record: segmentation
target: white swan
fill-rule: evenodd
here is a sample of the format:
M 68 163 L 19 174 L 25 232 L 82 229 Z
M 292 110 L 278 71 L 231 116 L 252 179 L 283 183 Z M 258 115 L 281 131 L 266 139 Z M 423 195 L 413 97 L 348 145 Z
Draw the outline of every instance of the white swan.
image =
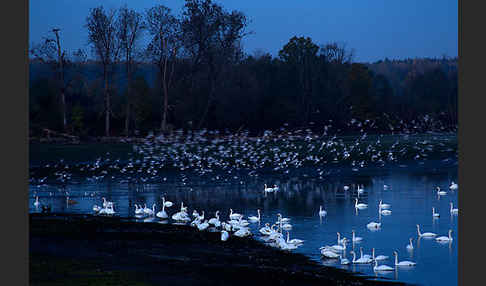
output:
M 222 224 L 221 223 L 219 219 L 219 211 L 216 211 L 215 216 L 215 218 L 211 218 L 208 222 L 210 224 L 216 226 L 214 227 L 218 227 Z
M 165 207 L 169 207 L 173 206 L 173 203 L 170 201 L 166 201 L 164 196 L 163 198 L 162 196 L 163 204 Z
M 414 248 L 412 241 L 414 239 L 412 238 L 409 239 L 409 244 L 407 244 L 406 249 L 409 250 L 413 250 Z
M 265 227 L 260 228 L 259 232 L 263 235 L 267 236 L 271 234 L 272 233 L 272 229 L 269 227 L 269 223 L 267 223 L 266 222 Z
M 437 194 L 440 195 L 445 195 L 448 194 L 444 191 L 441 191 L 440 187 L 435 188 L 437 189 Z
M 208 222 L 206 219 L 204 222 L 197 225 L 197 228 L 201 231 L 206 230 L 209 226 Z
M 156 216 L 162 219 L 166 219 L 168 218 L 168 214 L 165 212 L 165 208 L 166 206 L 163 202 L 162 206 L 162 210 L 156 213 Z
M 329 249 L 329 247 L 320 247 L 321 255 L 327 258 L 329 258 L 334 259 L 339 258 L 340 255 Z
M 261 218 L 260 214 L 260 210 L 258 208 L 257 211 L 257 216 L 252 216 L 248 217 L 248 220 L 253 223 L 259 222 Z
M 420 230 L 420 228 L 418 224 L 416 225 L 417 227 L 417 232 L 419 237 L 424 237 L 426 238 L 433 237 L 437 236 L 437 234 L 430 232 L 421 233 Z
M 393 253 L 395 257 L 395 266 L 412 266 L 416 265 L 416 263 L 411 261 L 404 261 L 398 262 L 398 253 L 399 252 L 395 251 Z
M 363 193 L 364 191 L 364 185 L 360 187 L 360 185 L 358 185 L 357 192 L 359 193 Z
M 287 230 L 287 238 L 286 243 L 289 244 L 295 244 L 293 245 L 303 244 L 304 240 L 299 239 L 295 239 L 289 240 L 289 233 Z
M 392 206 L 390 204 L 386 204 L 381 201 L 383 200 L 380 200 L 379 205 L 381 208 L 381 209 L 386 210 L 384 209 L 388 209 Z
M 458 208 L 453 208 L 453 204 L 454 203 L 450 202 L 450 214 L 453 215 L 457 215 L 458 213 Z
M 343 239 L 343 243 L 341 244 L 339 244 L 331 246 L 331 248 L 337 251 L 341 251 L 345 252 L 346 250 L 346 240 L 348 239 L 344 238 Z
M 455 181 L 452 181 L 450 186 L 449 187 L 450 190 L 457 190 L 458 188 L 458 184 L 456 183 L 453 182 Z
M 326 211 L 322 209 L 322 205 L 321 204 L 319 212 L 319 215 L 322 219 L 322 217 L 327 215 L 327 211 Z
M 435 213 L 435 209 L 436 208 L 432 207 L 432 213 L 434 218 L 436 218 L 440 217 L 440 214 L 439 213 Z
M 356 197 L 355 199 L 355 208 L 360 209 L 364 209 L 368 207 L 368 205 L 363 203 L 358 203 L 358 199 Z
M 279 187 L 278 186 L 274 184 L 273 191 L 277 192 L 279 189 Z
M 375 248 L 372 248 L 372 259 L 378 261 L 386 260 L 390 257 L 383 255 L 379 255 L 375 257 Z
M 361 237 L 359 237 L 355 236 L 355 230 L 352 230 L 352 242 L 360 242 L 364 239 Z
M 353 255 L 353 258 L 352 263 L 357 264 L 364 264 L 371 263 L 372 261 L 371 259 L 361 258 L 360 258 L 356 260 L 356 253 L 353 251 L 349 252 Z
M 381 227 L 381 223 L 373 222 L 371 222 L 367 224 L 367 228 L 370 229 L 379 229 Z
M 152 209 L 148 208 L 147 207 L 145 203 L 144 209 L 144 213 L 150 216 L 153 216 L 155 213 L 155 202 L 152 207 Z
M 136 204 L 135 205 L 136 210 L 135 208 L 135 214 L 138 215 L 142 215 L 144 213 L 143 208 L 142 208 Z
M 36 198 L 36 199 L 34 203 L 34 205 L 37 209 L 39 207 L 40 203 L 38 199 L 39 199 L 37 195 Z
M 194 218 L 198 218 L 199 216 L 199 212 L 198 214 L 197 210 L 194 209 L 192 215 Z
M 436 241 L 441 242 L 449 242 L 453 240 L 452 236 L 451 235 L 452 231 L 451 228 L 448 232 L 448 236 L 441 236 L 436 238 Z
M 94 206 L 93 204 L 93 211 L 98 212 L 101 210 L 101 207 L 95 204 Z
M 102 197 L 103 202 L 103 206 L 105 209 L 108 205 L 108 202 L 105 197 Z
M 340 234 L 341 233 L 337 232 L 337 238 L 338 236 L 337 242 L 338 244 L 342 244 L 345 240 L 345 238 L 341 239 L 340 238 Z
M 242 215 L 237 213 L 233 213 L 233 211 L 230 207 L 230 214 L 229 216 L 231 220 L 238 220 L 244 216 Z
M 384 271 L 392 271 L 395 269 L 391 267 L 386 265 L 382 265 L 378 266 L 378 263 L 375 259 L 374 263 L 375 261 L 373 269 L 375 272 Z
M 379 213 L 381 213 L 383 215 L 391 215 L 392 211 L 391 211 L 387 209 L 383 209 L 382 211 L 382 207 L 383 206 L 379 205 Z
M 246 237 L 251 235 L 251 233 L 249 229 L 247 228 L 241 228 L 233 234 L 236 236 L 241 237 Z
M 344 190 L 345 191 L 349 190 L 349 186 L 345 185 L 343 188 Z
M 279 214 L 281 213 L 277 214 L 278 218 L 278 222 L 285 223 L 286 223 L 290 222 L 290 218 L 283 218 L 281 214 Z
M 274 190 L 274 188 L 268 188 L 266 184 L 264 184 L 264 192 L 269 193 L 273 192 Z
M 360 258 L 371 259 L 372 259 L 372 255 L 364 254 L 363 253 L 363 247 L 360 247 Z

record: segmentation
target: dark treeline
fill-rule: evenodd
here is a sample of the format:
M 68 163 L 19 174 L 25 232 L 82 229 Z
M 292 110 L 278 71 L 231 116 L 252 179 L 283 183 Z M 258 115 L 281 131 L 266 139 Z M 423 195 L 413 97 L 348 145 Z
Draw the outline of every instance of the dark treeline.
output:
M 373 63 L 358 63 L 353 61 L 353 51 L 342 44 L 332 42 L 320 44 L 307 37 L 292 37 L 281 49 L 276 57 L 261 51 L 248 55 L 244 53 L 241 41 L 247 34 L 248 17 L 238 11 L 227 11 L 221 6 L 209 0 L 186 0 L 180 16 L 174 15 L 171 10 L 161 5 L 140 13 L 125 7 L 107 12 L 102 6 L 92 9 L 85 19 L 90 50 L 69 52 L 62 49 L 62 28 L 51 31 L 53 36 L 31 46 L 30 69 L 30 128 L 32 136 L 38 136 L 44 128 L 84 136 L 100 136 L 143 135 L 150 131 L 167 132 L 176 129 L 248 130 L 257 134 L 267 129 L 292 128 L 310 128 L 319 129 L 331 125 L 342 132 L 350 130 L 350 122 L 372 121 L 376 132 L 388 132 L 403 128 L 418 132 L 416 125 L 430 130 L 455 131 L 457 126 L 457 59 L 430 59 L 386 60 Z

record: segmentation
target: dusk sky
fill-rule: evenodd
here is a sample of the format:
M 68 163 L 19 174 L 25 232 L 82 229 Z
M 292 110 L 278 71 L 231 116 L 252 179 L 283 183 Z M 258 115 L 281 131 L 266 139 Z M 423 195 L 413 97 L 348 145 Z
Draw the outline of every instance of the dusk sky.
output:
M 356 0 L 341 0 L 337 1 L 315 0 L 298 1 L 292 0 L 266 1 L 254 1 L 229 0 L 215 2 L 221 4 L 227 10 L 240 10 L 251 20 L 247 30 L 254 32 L 243 40 L 245 51 L 250 54 L 257 50 L 262 50 L 276 56 L 285 43 L 293 36 L 309 36 L 318 45 L 336 41 L 344 44 L 355 51 L 355 61 L 364 62 L 373 62 L 384 58 L 395 59 L 422 57 L 440 57 L 444 55 L 455 58 L 458 53 L 458 0 L 370 0 L 366 1 Z M 126 3 L 129 7 L 141 12 L 158 4 L 162 4 L 172 9 L 175 16 L 180 14 L 184 1 L 126 0 L 106 0 L 102 1 L 86 0 L 30 0 L 29 32 L 30 43 L 40 41 L 43 36 L 50 36 L 49 30 L 55 27 L 61 28 L 61 38 L 64 48 L 69 51 L 80 48 L 87 49 L 87 31 L 84 27 L 89 10 L 102 4 L 107 9 L 120 7 Z

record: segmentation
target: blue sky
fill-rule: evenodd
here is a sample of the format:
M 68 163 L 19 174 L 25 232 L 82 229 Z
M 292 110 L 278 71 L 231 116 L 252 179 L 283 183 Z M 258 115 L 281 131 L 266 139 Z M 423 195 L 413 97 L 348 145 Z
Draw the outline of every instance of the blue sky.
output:
M 265 1 L 245 0 L 215 1 L 228 10 L 238 10 L 244 12 L 250 20 L 248 31 L 254 32 L 243 41 L 246 53 L 252 53 L 256 50 L 262 50 L 276 56 L 285 43 L 294 35 L 310 37 L 316 44 L 323 44 L 334 41 L 344 43 L 355 51 L 355 60 L 362 62 L 373 62 L 384 58 L 397 59 L 420 57 L 440 57 L 444 55 L 455 57 L 458 53 L 458 0 L 340 0 L 336 1 L 318 0 L 297 1 L 293 0 Z M 87 32 L 84 26 L 89 10 L 103 3 L 104 9 L 117 8 L 126 3 L 129 7 L 141 12 L 158 4 L 162 4 L 172 9 L 177 16 L 181 11 L 184 1 L 126 0 L 106 0 L 102 1 L 86 0 L 30 0 L 29 31 L 30 42 L 37 42 L 49 34 L 49 30 L 55 27 L 60 27 L 63 47 L 69 51 L 79 48 L 83 48 L 89 51 L 87 44 Z

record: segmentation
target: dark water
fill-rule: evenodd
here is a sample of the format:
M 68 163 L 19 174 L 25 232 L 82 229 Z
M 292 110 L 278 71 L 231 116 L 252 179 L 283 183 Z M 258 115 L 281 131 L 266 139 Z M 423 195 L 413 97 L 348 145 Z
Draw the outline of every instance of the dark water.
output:
M 371 254 L 371 248 L 375 247 L 376 255 L 388 255 L 389 259 L 379 263 L 394 266 L 393 251 L 399 252 L 399 260 L 410 260 L 417 263 L 415 267 L 403 268 L 377 276 L 424 285 L 457 285 L 457 242 L 458 238 L 457 217 L 449 214 L 450 201 L 458 208 L 457 193 L 461 190 L 451 191 L 447 188 L 451 181 L 457 181 L 457 167 L 444 167 L 439 163 L 434 168 L 418 169 L 411 166 L 399 168 L 384 168 L 371 172 L 337 173 L 328 179 L 316 181 L 312 179 L 290 177 L 284 180 L 268 176 L 230 183 L 202 184 L 195 178 L 183 183 L 132 184 L 86 183 L 64 186 L 30 186 L 30 212 L 38 211 L 33 205 L 35 195 L 39 196 L 41 202 L 52 204 L 54 212 L 83 213 L 92 213 L 92 205 L 102 203 L 101 196 L 115 202 L 115 211 L 121 216 L 134 217 L 134 203 L 151 205 L 156 202 L 159 211 L 162 195 L 176 205 L 166 210 L 170 216 L 178 210 L 182 201 L 191 214 L 195 208 L 200 212 L 204 210 L 207 219 L 213 217 L 216 210 L 220 211 L 221 220 L 227 220 L 230 208 L 246 216 L 255 215 L 259 208 L 263 214 L 261 224 L 250 224 L 254 237 L 259 239 L 260 235 L 257 230 L 267 222 L 271 224 L 277 221 L 277 212 L 291 219 L 292 229 L 289 237 L 305 240 L 304 244 L 295 250 L 323 263 L 368 275 L 374 275 L 372 264 L 341 266 L 338 260 L 321 260 L 319 247 L 336 244 L 337 232 L 351 239 L 351 230 L 355 229 L 356 235 L 363 238 L 362 242 L 354 245 L 348 242 L 346 258 L 353 259 L 349 251 L 354 248 L 359 255 L 359 248 L 363 247 L 364 253 Z M 440 244 L 433 239 L 417 239 L 416 223 L 420 225 L 422 232 L 431 232 L 447 236 L 448 229 L 452 229 L 453 243 Z M 368 209 L 355 211 L 354 203 L 357 193 L 352 191 L 343 191 L 343 185 L 364 184 L 365 193 L 359 195 L 359 201 L 369 204 Z M 392 214 L 388 216 L 378 216 L 378 203 L 380 199 L 391 206 Z M 280 185 L 279 193 L 264 195 L 263 183 Z M 377 231 L 369 231 L 365 225 L 372 221 L 381 221 L 382 227 Z M 321 221 L 318 214 L 320 204 L 327 212 L 327 216 Z M 438 186 L 447 191 L 446 195 L 439 197 L 434 189 Z M 413 238 L 414 250 L 409 252 L 406 248 L 409 238 Z M 66 205 L 66 191 L 77 204 Z M 435 220 L 432 215 L 432 206 L 441 217 Z M 385 191 L 384 184 L 390 186 Z

